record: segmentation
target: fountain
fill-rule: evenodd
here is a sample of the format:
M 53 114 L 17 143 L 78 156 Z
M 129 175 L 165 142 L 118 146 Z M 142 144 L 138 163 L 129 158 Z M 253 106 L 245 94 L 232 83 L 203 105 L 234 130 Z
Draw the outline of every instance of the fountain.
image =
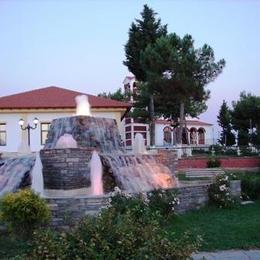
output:
M 147 191 L 160 188 L 170 188 L 176 186 L 176 181 L 172 172 L 164 165 L 160 163 L 151 155 L 145 153 L 143 136 L 136 135 L 136 148 L 137 154 L 127 154 L 122 145 L 120 136 L 115 119 L 99 118 L 89 116 L 90 112 L 89 106 L 85 97 L 81 96 L 76 98 L 78 106 L 85 108 L 76 110 L 79 115 L 65 118 L 59 118 L 52 121 L 44 149 L 40 152 L 43 165 L 43 172 L 45 192 L 48 196 L 57 196 L 102 195 L 103 191 L 99 182 L 95 182 L 97 178 L 102 179 L 104 183 L 104 193 L 109 193 L 116 186 L 127 192 L 137 193 L 141 191 Z M 97 173 L 93 173 L 96 168 L 100 168 Z M 103 170 L 103 177 L 100 176 Z M 93 182 L 98 183 L 94 185 Z
M 117 187 L 126 192 L 135 193 L 161 188 L 175 188 L 177 184 L 172 165 L 174 161 L 173 157 L 170 158 L 165 154 L 160 158 L 145 151 L 143 137 L 137 135 L 135 154 L 128 154 L 123 147 L 115 119 L 91 117 L 87 98 L 79 97 L 76 103 L 85 109 L 77 109 L 78 115 L 64 118 L 57 118 L 52 121 L 44 148 L 40 151 L 40 155 L 31 154 L 24 157 L 0 161 L 0 195 L 18 189 L 25 178 L 27 183 L 31 175 L 32 179 L 31 188 L 44 197 L 52 210 L 54 226 L 65 226 L 65 216 L 69 215 L 75 223 L 86 214 L 94 214 L 108 202 L 109 194 Z
M 102 172 L 102 164 L 99 156 L 97 152 L 95 151 L 93 151 L 90 163 L 90 170 L 91 188 L 91 194 L 96 195 L 103 195 L 103 191 Z
M 35 163 L 32 169 L 31 174 L 32 178 L 31 183 L 31 189 L 33 190 L 41 196 L 44 196 L 43 182 L 42 169 L 42 165 L 40 157 L 39 152 L 37 152 L 36 157 Z

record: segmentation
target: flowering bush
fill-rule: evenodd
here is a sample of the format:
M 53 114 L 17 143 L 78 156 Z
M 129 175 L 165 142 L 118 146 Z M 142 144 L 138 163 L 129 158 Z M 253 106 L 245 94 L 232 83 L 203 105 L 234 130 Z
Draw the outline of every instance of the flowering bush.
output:
M 200 237 L 195 237 L 185 231 L 178 239 L 175 234 L 165 229 L 161 228 L 160 222 L 163 218 L 156 205 L 161 201 L 172 201 L 165 195 L 169 192 L 157 191 L 147 195 L 144 193 L 137 195 L 126 194 L 117 188 L 112 192 L 110 202 L 108 207 L 104 208 L 98 216 L 94 217 L 86 217 L 75 230 L 67 233 L 59 234 L 52 234 L 46 231 L 36 234 L 32 244 L 32 248 L 24 258 L 27 259 L 122 259 L 187 259 L 193 252 L 197 250 L 201 241 Z M 151 202 L 153 206 L 149 206 Z
M 165 216 L 169 216 L 171 214 L 175 213 L 176 207 L 176 206 L 180 204 L 180 201 L 177 197 L 176 193 L 170 190 L 159 189 L 148 193 L 148 195 L 149 205 L 152 210 L 159 211 L 161 215 Z
M 235 206 L 236 204 L 236 200 L 233 198 L 232 197 L 230 193 L 230 177 L 226 174 L 221 174 L 217 176 L 214 183 L 210 185 L 209 190 L 209 198 L 211 203 L 221 208 L 231 208 Z
M 121 213 L 123 213 L 130 208 L 137 211 L 136 213 L 141 213 L 143 214 L 145 210 L 150 211 L 149 214 L 160 214 L 165 217 L 175 213 L 176 206 L 179 205 L 180 201 L 177 197 L 176 193 L 170 190 L 158 189 L 147 193 L 143 192 L 138 194 L 131 194 L 121 191 L 117 186 L 112 194 L 111 192 L 110 205 L 114 207 Z

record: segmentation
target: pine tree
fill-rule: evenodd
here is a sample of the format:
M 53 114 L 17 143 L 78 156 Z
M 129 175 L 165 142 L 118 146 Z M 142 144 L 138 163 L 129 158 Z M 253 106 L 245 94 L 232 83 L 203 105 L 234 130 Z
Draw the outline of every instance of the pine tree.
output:
M 232 132 L 231 117 L 230 109 L 229 109 L 225 100 L 224 99 L 220 109 L 219 114 L 217 117 L 218 119 L 218 121 L 217 121 L 219 125 L 222 129 L 222 131 L 220 135 L 219 143 L 226 146 L 230 146 L 235 144 L 235 136 Z
M 158 112 L 167 117 L 179 114 L 180 126 L 181 131 L 178 131 L 177 142 L 181 144 L 182 132 L 185 122 L 185 115 L 189 115 L 196 116 L 207 108 L 205 102 L 209 97 L 209 91 L 204 87 L 215 79 L 222 71 L 225 64 L 225 59 L 215 61 L 214 52 L 212 48 L 205 44 L 200 48 L 195 48 L 193 39 L 191 35 L 185 35 L 182 39 L 174 33 L 164 37 L 159 38 L 153 45 L 149 45 L 141 55 L 141 60 L 147 76 L 147 82 L 153 91 Z
M 122 63 L 127 66 L 129 71 L 135 75 L 137 81 L 146 82 L 146 74 L 140 62 L 140 58 L 141 52 L 145 50 L 145 49 L 149 44 L 153 44 L 158 38 L 167 34 L 167 25 L 161 25 L 161 19 L 156 19 L 157 13 L 146 5 L 145 4 L 143 10 L 141 13 L 141 19 L 137 19 L 132 23 L 128 33 L 129 37 L 128 41 L 125 46 L 125 50 L 126 60 Z
M 161 25 L 161 19 L 156 19 L 157 13 L 146 5 L 145 4 L 143 10 L 141 13 L 141 19 L 136 19 L 131 25 L 129 32 L 129 37 L 128 41 L 125 46 L 125 50 L 126 60 L 122 63 L 127 66 L 129 71 L 135 75 L 136 79 L 140 83 L 139 86 L 142 86 L 142 92 L 146 96 L 148 96 L 148 99 L 141 97 L 141 99 L 146 101 L 147 103 L 144 108 L 138 109 L 140 108 L 135 109 L 133 115 L 137 116 L 142 115 L 145 107 L 148 107 L 148 120 L 150 124 L 150 137 L 151 145 L 155 145 L 155 120 L 154 99 L 154 95 L 153 91 L 150 87 L 150 85 L 145 84 L 146 80 L 146 74 L 142 66 L 140 58 L 141 54 L 149 44 L 154 44 L 157 39 L 167 34 L 167 25 Z

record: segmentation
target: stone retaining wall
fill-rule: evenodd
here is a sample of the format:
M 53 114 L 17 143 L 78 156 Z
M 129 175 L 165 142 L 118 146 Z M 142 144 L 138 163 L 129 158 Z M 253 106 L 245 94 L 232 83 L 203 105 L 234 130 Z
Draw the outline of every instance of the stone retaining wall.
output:
M 51 226 L 55 228 L 59 228 L 64 229 L 69 228 L 69 226 L 77 224 L 86 214 L 91 215 L 96 214 L 100 211 L 101 207 L 107 206 L 108 202 L 109 196 L 98 197 L 82 197 L 75 198 L 45 198 L 52 212 L 52 221 Z M 208 185 L 198 185 L 196 186 L 191 186 L 176 188 L 172 190 L 176 190 L 178 198 L 180 199 L 180 204 L 176 207 L 176 211 L 180 213 L 199 208 L 206 205 L 208 201 Z
M 158 153 L 154 156 L 157 156 L 157 161 L 165 165 L 170 169 L 172 173 L 175 173 L 176 169 L 176 166 L 178 162 L 177 158 L 177 154 L 176 150 L 160 149 L 158 149 Z

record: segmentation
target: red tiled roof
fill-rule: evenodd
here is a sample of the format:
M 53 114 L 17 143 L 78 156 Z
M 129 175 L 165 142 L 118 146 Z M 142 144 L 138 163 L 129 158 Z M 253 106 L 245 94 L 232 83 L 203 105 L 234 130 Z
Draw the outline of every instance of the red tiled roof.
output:
M 92 108 L 128 108 L 132 106 L 127 103 L 122 102 L 104 98 L 79 92 L 66 89 L 54 86 L 50 86 L 45 88 L 37 89 L 8 96 L 0 97 L 0 109 L 46 109 L 50 108 L 54 109 L 65 108 L 75 108 L 76 106 L 75 97 L 79 95 L 87 95 L 90 104 Z
M 206 127 L 206 125 L 210 126 L 214 125 L 209 123 L 208 123 L 197 120 L 187 120 L 187 124 L 192 125 L 205 125 Z
M 212 124 L 204 122 L 197 120 L 186 120 L 186 122 L 190 127 L 190 125 L 201 126 L 212 126 Z M 171 123 L 167 120 L 162 119 L 158 119 L 157 121 L 156 119 L 156 123 L 161 124 L 169 124 Z

